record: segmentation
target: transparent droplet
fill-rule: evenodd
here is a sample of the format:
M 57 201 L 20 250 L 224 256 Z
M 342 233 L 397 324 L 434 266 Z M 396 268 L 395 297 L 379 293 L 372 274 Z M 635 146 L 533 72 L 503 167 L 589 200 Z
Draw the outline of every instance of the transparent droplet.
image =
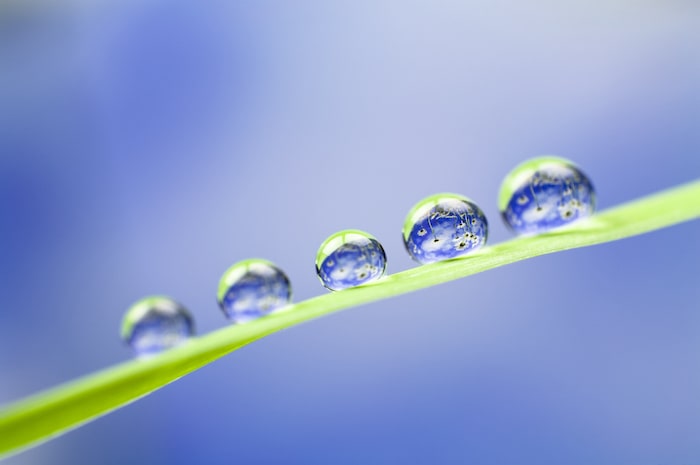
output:
M 386 254 L 381 244 L 371 235 L 365 232 L 357 230 L 343 230 L 332 235 L 323 242 L 318 251 L 316 258 L 316 271 L 323 285 L 330 290 L 336 291 L 364 284 L 378 279 L 384 274 L 386 267 Z
M 148 356 L 179 345 L 183 343 L 194 334 L 194 324 L 193 319 L 186 308 L 169 297 L 161 296 L 151 296 L 138 301 L 127 310 L 123 320 L 121 332 L 122 339 L 131 347 L 138 356 Z
M 458 194 L 443 193 L 428 197 L 420 201 L 411 209 L 406 218 L 403 229 L 403 238 L 406 249 L 413 259 L 424 264 L 458 257 L 475 251 L 486 243 L 488 235 L 488 222 L 482 210 L 471 200 Z
M 237 263 L 230 267 L 222 276 L 219 283 L 217 298 L 219 305 L 228 319 L 235 323 L 245 323 L 270 313 L 289 304 L 291 297 L 291 284 L 285 273 L 269 261 L 261 259 L 249 259 Z
M 517 234 L 532 234 L 541 233 L 591 215 L 595 211 L 596 199 L 594 188 L 588 177 L 573 162 L 561 158 L 548 156 L 531 159 L 518 166 L 507 175 L 502 184 L 499 196 L 499 209 L 503 218 L 509 227 Z

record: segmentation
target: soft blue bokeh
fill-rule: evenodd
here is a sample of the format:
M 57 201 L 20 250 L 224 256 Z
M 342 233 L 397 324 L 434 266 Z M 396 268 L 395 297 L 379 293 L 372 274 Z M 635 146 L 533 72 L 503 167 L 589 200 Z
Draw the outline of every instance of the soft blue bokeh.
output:
M 8 0 L 0 10 L 0 404 L 128 359 L 131 355 L 118 336 L 124 310 L 143 295 L 170 294 L 192 310 L 200 334 L 228 324 L 216 304 L 217 281 L 226 268 L 240 259 L 264 256 L 289 274 L 297 301 L 327 292 L 313 272 L 316 247 L 332 232 L 347 228 L 369 230 L 385 246 L 389 274 L 415 266 L 402 246 L 401 224 L 412 204 L 435 192 L 457 192 L 472 198 L 489 217 L 491 245 L 512 237 L 499 218 L 496 195 L 503 176 L 521 161 L 540 154 L 558 154 L 574 161 L 593 179 L 600 209 L 700 177 L 700 3 L 690 0 L 531 1 L 407 1 L 300 2 Z M 407 464 L 692 464 L 700 461 L 700 221 L 624 241 L 542 257 L 330 316 L 263 339 L 133 404 L 44 445 L 9 459 L 8 464 Z

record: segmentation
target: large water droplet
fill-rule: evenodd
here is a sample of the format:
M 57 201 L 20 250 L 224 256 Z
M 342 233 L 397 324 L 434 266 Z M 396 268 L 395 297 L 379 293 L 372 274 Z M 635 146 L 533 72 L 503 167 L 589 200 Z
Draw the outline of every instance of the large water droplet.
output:
M 151 296 L 138 301 L 128 309 L 123 320 L 121 332 L 122 339 L 140 356 L 148 356 L 179 345 L 183 343 L 194 334 L 194 322 L 188 310 L 180 304 L 169 297 L 159 296 Z
M 386 267 L 386 254 L 380 243 L 371 235 L 365 232 L 357 230 L 343 230 L 332 235 L 325 240 L 319 248 L 316 259 L 316 271 L 323 285 L 330 290 L 336 291 L 360 285 L 376 280 L 384 274 Z
M 510 228 L 518 234 L 528 234 L 541 233 L 591 215 L 595 210 L 596 200 L 594 188 L 587 176 L 571 161 L 556 157 L 539 157 L 527 161 L 518 166 L 507 175 L 502 184 L 499 196 L 499 209 L 503 218 Z
M 457 257 L 473 252 L 485 244 L 488 236 L 488 222 L 482 210 L 471 200 L 458 194 L 443 193 L 428 197 L 420 201 L 411 209 L 406 218 L 403 229 L 403 238 L 406 249 L 413 259 L 424 264 Z
M 228 319 L 235 323 L 245 323 L 270 313 L 287 305 L 291 299 L 291 284 L 285 273 L 269 261 L 261 259 L 249 259 L 237 263 L 230 267 L 222 276 L 219 283 L 217 298 L 219 305 Z

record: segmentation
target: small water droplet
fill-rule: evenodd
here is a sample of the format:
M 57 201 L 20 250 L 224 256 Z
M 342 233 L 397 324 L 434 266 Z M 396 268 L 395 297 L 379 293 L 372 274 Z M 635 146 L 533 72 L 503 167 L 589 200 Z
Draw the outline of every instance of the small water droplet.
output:
M 470 253 L 485 244 L 488 236 L 488 223 L 484 214 L 478 206 L 466 197 L 456 194 L 443 193 L 431 196 L 420 201 L 411 209 L 406 218 L 403 229 L 403 238 L 406 249 L 413 259 L 424 264 L 457 257 Z M 470 241 L 464 241 L 462 237 L 469 237 Z
M 503 218 L 510 228 L 518 234 L 533 234 L 545 232 L 557 227 L 568 224 L 580 218 L 590 216 L 595 210 L 596 200 L 594 188 L 588 177 L 571 161 L 556 157 L 539 157 L 527 161 L 518 166 L 508 174 L 502 183 L 499 198 L 499 209 Z
M 330 290 L 336 291 L 364 284 L 380 278 L 384 274 L 386 267 L 386 254 L 380 243 L 371 235 L 365 232 L 357 230 L 344 230 L 330 236 L 321 244 L 316 257 L 316 272 L 323 285 Z
M 230 267 L 222 276 L 219 282 L 217 298 L 220 307 L 228 319 L 237 324 L 245 323 L 270 313 L 289 304 L 291 297 L 291 284 L 285 273 L 269 261 L 261 259 L 249 259 L 237 263 Z
M 138 356 L 149 356 L 184 343 L 189 338 L 194 335 L 194 321 L 186 308 L 169 297 L 159 296 L 152 296 L 140 300 L 131 306 L 127 311 L 123 320 L 121 332 L 122 339 L 131 347 Z

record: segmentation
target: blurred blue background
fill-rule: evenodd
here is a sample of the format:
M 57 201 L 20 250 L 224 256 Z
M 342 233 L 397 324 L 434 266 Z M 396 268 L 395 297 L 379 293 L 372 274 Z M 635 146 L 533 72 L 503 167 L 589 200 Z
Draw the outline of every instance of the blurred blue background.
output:
M 219 275 L 236 260 L 259 256 L 275 261 L 292 279 L 296 301 L 325 293 L 313 271 L 316 249 L 329 234 L 346 227 L 368 230 L 385 244 L 391 273 L 414 266 L 403 249 L 400 232 L 405 213 L 421 197 L 451 190 L 472 197 L 491 219 L 491 244 L 511 237 L 498 216 L 495 199 L 503 176 L 525 158 L 550 152 L 575 160 L 594 181 L 602 209 L 700 176 L 700 3 L 692 0 L 534 1 L 447 1 L 259 2 L 145 0 L 141 1 L 10 1 L 0 8 L 0 404 L 131 358 L 117 335 L 123 312 L 136 299 L 152 293 L 170 294 L 192 309 L 200 335 L 227 324 L 214 301 Z M 692 464 L 700 461 L 700 221 L 628 240 L 534 259 L 419 292 L 353 309 L 276 334 L 230 355 L 129 406 L 44 445 L 8 459 L 7 464 L 385 464 L 396 463 L 561 464 Z

